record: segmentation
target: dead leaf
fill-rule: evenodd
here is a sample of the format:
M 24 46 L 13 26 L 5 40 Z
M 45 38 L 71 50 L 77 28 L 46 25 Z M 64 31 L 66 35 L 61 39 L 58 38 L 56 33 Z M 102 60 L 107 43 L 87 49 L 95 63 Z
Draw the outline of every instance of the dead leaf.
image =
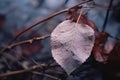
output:
M 51 41 L 52 51 L 52 55 L 53 57 L 56 61 L 67 73 L 68 74 L 69 74 L 73 71 L 79 66 L 87 60 L 90 55 L 93 47 L 94 45 L 95 37 L 94 33 L 95 31 L 89 26 L 85 24 L 84 25 L 78 24 L 76 25 L 78 26 L 74 26 L 77 24 L 75 22 L 71 22 L 70 20 L 65 20 L 67 21 L 64 21 L 57 26 L 53 31 L 51 35 Z

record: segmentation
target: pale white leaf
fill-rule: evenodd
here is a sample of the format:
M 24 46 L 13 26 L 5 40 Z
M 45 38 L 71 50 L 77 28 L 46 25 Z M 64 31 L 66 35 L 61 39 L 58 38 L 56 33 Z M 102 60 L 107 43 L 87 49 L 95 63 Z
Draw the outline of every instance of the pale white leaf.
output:
M 83 63 L 86 61 L 91 54 L 92 49 L 94 45 L 95 38 L 94 31 L 90 26 L 83 24 L 77 24 L 77 27 L 75 22 L 71 22 L 70 20 L 65 20 L 56 27 L 51 34 L 51 41 L 52 51 L 52 55 L 53 57 L 60 66 L 66 71 L 68 75 L 72 72 Z

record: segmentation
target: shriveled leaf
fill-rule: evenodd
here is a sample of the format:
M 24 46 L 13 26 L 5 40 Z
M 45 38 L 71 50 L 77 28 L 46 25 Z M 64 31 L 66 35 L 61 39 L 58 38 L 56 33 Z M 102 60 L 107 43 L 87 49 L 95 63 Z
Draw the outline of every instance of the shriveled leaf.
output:
M 106 62 L 107 58 L 106 54 L 105 56 L 104 54 L 104 50 L 103 52 L 104 48 L 104 44 L 107 39 L 108 35 L 107 33 L 103 32 L 100 32 L 96 33 L 95 43 L 93 48 L 93 52 L 95 59 L 99 62 Z

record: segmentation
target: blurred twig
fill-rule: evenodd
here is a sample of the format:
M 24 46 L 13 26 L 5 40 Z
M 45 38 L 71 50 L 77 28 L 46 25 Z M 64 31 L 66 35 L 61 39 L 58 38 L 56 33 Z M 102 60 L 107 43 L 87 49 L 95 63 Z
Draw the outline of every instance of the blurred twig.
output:
M 51 76 L 51 75 L 39 72 L 34 71 L 31 73 L 38 75 L 46 76 L 46 77 L 56 80 L 62 80 L 54 76 Z
M 36 23 L 30 26 L 26 29 L 19 33 L 10 43 L 11 44 L 13 42 L 24 33 L 31 29 L 37 25 L 39 25 L 39 24 L 48 20 L 56 16 L 65 12 L 69 11 L 70 9 L 83 4 L 89 2 L 93 0 L 87 0 L 85 1 L 84 1 L 72 7 L 68 8 L 65 9 L 55 13 L 44 19 L 39 21 Z
M 8 48 L 8 46 L 9 46 L 18 38 L 26 32 L 28 31 L 37 25 L 39 25 L 39 24 L 48 20 L 56 16 L 65 12 L 67 12 L 71 9 L 75 7 L 86 3 L 91 1 L 93 0 L 86 0 L 72 7 L 68 8 L 65 9 L 55 13 L 46 18 L 41 20 L 34 24 L 30 26 L 21 32 L 10 42 L 7 47 L 5 47 L 1 52 L 0 50 L 0 54 L 1 54 L 7 50 Z
M 113 0 L 110 0 L 110 2 L 107 10 L 106 15 L 102 29 L 103 33 L 104 32 L 106 27 L 109 15 L 110 10 L 112 6 Z
M 30 43 L 30 44 L 34 42 L 35 41 L 37 41 L 45 39 L 51 36 L 49 35 L 44 35 L 46 36 L 32 38 L 32 39 L 27 40 L 15 43 L 12 44 L 5 48 L 8 50 L 10 50 L 15 47 L 19 45 Z M 13 62 L 15 62 L 21 66 L 23 68 L 25 67 L 20 63 L 22 62 L 18 62 L 20 61 L 15 57 L 11 56 L 13 55 L 7 54 L 3 54 L 4 57 Z
M 10 76 L 24 73 L 28 72 L 32 72 L 33 74 L 45 76 L 56 80 L 62 80 L 54 76 L 52 76 L 48 74 L 43 73 L 34 71 L 35 69 L 42 68 L 42 69 L 46 67 L 46 68 L 50 68 L 49 67 L 47 64 L 38 64 L 36 65 L 26 69 L 14 71 L 0 74 L 0 78 L 6 77 Z M 50 66 L 50 67 L 54 67 L 55 66 Z
M 32 39 L 27 40 L 15 43 L 12 44 L 7 47 L 7 49 L 12 49 L 12 48 L 17 46 L 20 45 L 30 43 L 30 44 L 34 42 L 35 41 L 37 41 L 45 39 L 51 36 L 49 35 L 44 35 L 46 36 L 32 38 Z
M 44 64 L 39 64 L 34 66 L 33 66 L 27 69 L 15 71 L 5 73 L 1 74 L 0 73 L 0 78 L 9 76 L 19 74 L 27 72 L 29 72 L 38 68 L 42 68 L 48 66 Z

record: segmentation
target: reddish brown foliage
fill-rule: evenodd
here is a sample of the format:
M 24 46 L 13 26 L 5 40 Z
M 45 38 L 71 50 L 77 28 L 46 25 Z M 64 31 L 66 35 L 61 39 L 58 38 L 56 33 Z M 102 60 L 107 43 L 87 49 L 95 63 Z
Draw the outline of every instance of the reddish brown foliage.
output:
M 106 61 L 106 55 L 104 53 L 104 44 L 106 41 L 108 37 L 108 34 L 104 32 L 97 32 L 96 35 L 97 33 L 94 46 L 93 51 L 94 56 L 97 61 L 104 62 Z
M 108 36 L 108 34 L 104 32 L 99 32 L 95 24 L 93 23 L 95 22 L 93 22 L 86 17 L 86 16 L 82 14 L 80 17 L 79 21 L 78 22 L 78 23 L 82 24 L 86 24 L 90 26 L 90 27 L 94 29 L 96 38 L 95 41 L 94 48 L 93 49 L 93 53 L 95 57 L 99 62 L 100 60 L 99 61 L 100 57 L 102 57 L 103 52 L 101 51 L 103 51 L 103 47 L 104 45 L 101 46 L 101 44 L 105 43 L 106 40 Z M 67 19 L 69 19 L 75 22 L 77 22 L 78 19 L 79 13 L 77 13 L 77 8 L 79 7 L 76 7 L 71 10 L 70 11 L 67 15 Z M 103 59 L 102 61 L 104 61 Z

